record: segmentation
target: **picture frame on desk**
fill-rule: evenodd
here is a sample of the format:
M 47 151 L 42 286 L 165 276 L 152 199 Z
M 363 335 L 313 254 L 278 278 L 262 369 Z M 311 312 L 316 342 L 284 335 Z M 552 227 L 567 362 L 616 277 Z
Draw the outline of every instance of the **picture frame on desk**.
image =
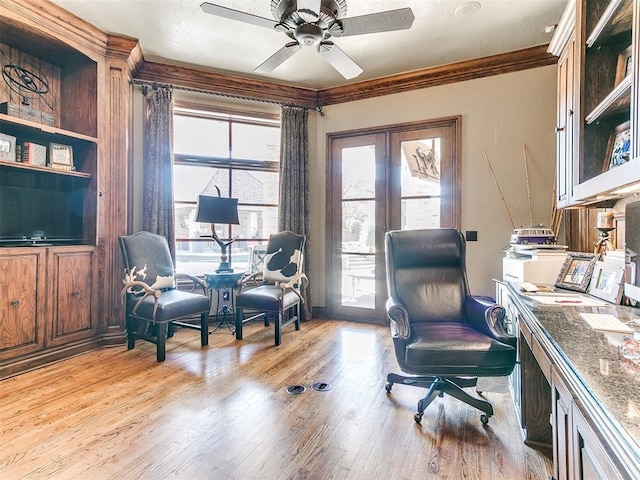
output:
M 621 265 L 610 264 L 602 261 L 597 261 L 591 278 L 588 294 L 616 304 L 620 303 L 622 292 L 625 273 L 625 267 Z
M 584 293 L 588 290 L 596 262 L 596 258 L 595 254 L 578 252 L 568 252 L 565 260 L 555 283 L 556 287 L 577 291 Z
M 630 131 L 630 122 L 626 121 L 615 128 L 611 133 L 608 142 L 602 172 L 606 172 L 629 161 L 630 157 L 630 142 L 631 138 Z

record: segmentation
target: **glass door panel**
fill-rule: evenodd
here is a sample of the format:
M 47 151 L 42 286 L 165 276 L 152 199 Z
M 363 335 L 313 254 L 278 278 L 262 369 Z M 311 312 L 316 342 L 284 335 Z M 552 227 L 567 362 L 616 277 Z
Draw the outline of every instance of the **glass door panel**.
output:
M 440 150 L 441 139 L 437 137 L 417 140 L 401 141 L 400 146 L 400 186 L 401 208 L 401 229 L 431 228 L 440 227 L 440 173 L 441 167 L 440 160 L 441 154 Z
M 334 140 L 332 147 L 332 187 L 331 204 L 332 220 L 330 228 L 332 248 L 335 253 L 331 259 L 329 287 L 330 310 L 333 315 L 343 318 L 365 318 L 370 321 L 385 321 L 382 306 L 384 302 L 384 271 L 379 264 L 384 252 L 383 235 L 384 214 L 379 202 L 384 190 L 380 188 L 382 180 L 381 169 L 384 150 L 384 136 L 366 135 L 365 136 Z
M 341 304 L 345 305 L 371 309 L 375 308 L 375 229 L 376 225 L 375 210 L 375 199 L 367 200 L 342 200 L 342 281 Z

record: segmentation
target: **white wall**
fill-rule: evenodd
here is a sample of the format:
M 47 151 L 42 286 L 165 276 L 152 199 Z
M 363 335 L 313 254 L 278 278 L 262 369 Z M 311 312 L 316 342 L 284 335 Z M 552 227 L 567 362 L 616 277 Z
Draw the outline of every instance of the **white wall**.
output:
M 477 295 L 494 295 L 493 278 L 501 278 L 502 248 L 508 244 L 512 225 L 483 153 L 487 154 L 516 226 L 529 224 L 529 212 L 525 177 L 523 143 L 527 148 L 528 168 L 533 222 L 549 225 L 555 167 L 556 66 L 540 68 L 392 95 L 325 107 L 323 117 L 311 113 L 310 130 L 316 129 L 315 139 L 310 138 L 311 176 L 311 268 L 310 277 L 314 306 L 325 306 L 325 224 L 326 138 L 328 133 L 458 115 L 462 115 L 462 231 L 478 230 L 478 242 L 467 243 L 467 267 L 471 291 Z

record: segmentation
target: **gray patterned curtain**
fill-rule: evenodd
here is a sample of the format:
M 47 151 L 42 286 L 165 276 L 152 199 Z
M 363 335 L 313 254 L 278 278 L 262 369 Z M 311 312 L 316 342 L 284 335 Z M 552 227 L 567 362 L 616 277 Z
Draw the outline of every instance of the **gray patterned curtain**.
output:
M 143 230 L 158 234 L 167 238 L 172 257 L 175 263 L 175 244 L 172 165 L 173 161 L 173 93 L 171 87 L 158 87 L 149 92 L 145 98 L 144 145 L 144 181 L 143 204 Z
M 309 195 L 308 165 L 309 161 L 308 142 L 308 109 L 300 107 L 283 106 L 281 117 L 281 152 L 279 206 L 279 231 L 289 230 L 300 235 L 306 235 L 306 245 L 304 255 L 304 271 L 309 277 L 309 257 L 308 253 L 310 244 L 309 227 L 309 211 L 308 207 Z M 302 293 L 304 301 L 302 308 L 302 320 L 309 320 L 312 316 L 311 291 L 308 285 Z

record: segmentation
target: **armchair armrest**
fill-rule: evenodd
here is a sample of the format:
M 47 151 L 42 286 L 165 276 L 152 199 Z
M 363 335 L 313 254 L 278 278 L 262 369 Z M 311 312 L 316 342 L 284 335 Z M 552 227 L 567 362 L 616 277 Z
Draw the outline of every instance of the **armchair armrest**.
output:
M 125 277 L 124 286 L 121 292 L 121 296 L 123 303 L 127 294 L 136 295 L 140 295 L 140 297 L 133 308 L 131 313 L 135 314 L 140 304 L 144 301 L 146 297 L 151 296 L 154 298 L 153 319 L 155 321 L 158 300 L 161 295 L 162 291 L 158 289 L 154 289 L 150 287 L 144 282 L 132 280 L 127 281 L 127 277 Z M 141 296 L 140 294 L 144 292 Z
M 464 303 L 465 317 L 468 323 L 475 328 L 485 334 L 503 343 L 516 347 L 517 339 L 515 336 L 508 334 L 504 325 L 504 321 L 506 314 L 504 307 L 489 300 L 479 297 L 467 296 Z
M 243 278 L 242 282 L 242 286 L 247 286 L 251 281 L 253 284 L 253 286 L 258 286 L 264 283 L 263 280 L 263 273 L 264 272 L 260 271 L 259 272 L 255 272 Z
M 203 295 L 208 296 L 208 291 L 206 283 L 202 279 L 192 275 L 184 273 L 175 273 L 174 276 L 177 282 L 181 280 L 187 280 L 191 282 L 191 287 L 190 292 L 194 292 L 197 286 L 202 289 Z
M 396 297 L 389 297 L 386 303 L 386 310 L 390 323 L 391 330 L 394 337 L 409 338 L 411 331 L 409 320 L 409 315 L 406 309 Z
M 309 282 L 306 274 L 302 273 L 298 273 L 287 282 L 278 284 L 282 290 L 283 295 L 287 289 L 291 289 L 295 293 L 297 294 L 303 304 L 304 303 L 304 299 L 301 293 L 301 291 Z

